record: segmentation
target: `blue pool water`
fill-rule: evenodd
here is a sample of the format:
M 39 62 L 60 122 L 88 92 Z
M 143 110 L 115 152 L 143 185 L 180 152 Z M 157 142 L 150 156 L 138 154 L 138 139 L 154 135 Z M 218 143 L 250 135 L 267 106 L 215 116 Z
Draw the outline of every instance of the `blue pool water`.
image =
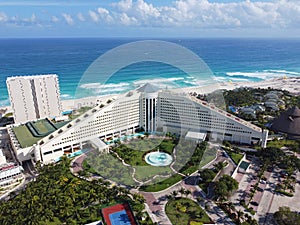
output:
M 126 212 L 126 210 L 124 210 L 114 213 L 110 214 L 109 217 L 112 225 L 131 225 L 129 218 Z
M 73 153 L 71 153 L 67 155 L 68 158 L 72 158 L 76 156 L 78 156 L 86 152 L 88 150 L 86 149 L 81 149 L 83 150 L 79 150 Z M 61 159 L 61 157 L 59 157 L 59 158 L 55 160 L 55 162 L 59 162 Z

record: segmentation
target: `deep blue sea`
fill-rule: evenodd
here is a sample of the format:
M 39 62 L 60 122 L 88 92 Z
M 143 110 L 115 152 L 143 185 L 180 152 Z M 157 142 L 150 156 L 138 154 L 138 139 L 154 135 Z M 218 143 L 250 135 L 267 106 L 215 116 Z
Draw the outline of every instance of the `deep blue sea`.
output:
M 197 74 L 188 74 L 179 68 L 165 63 L 149 61 L 137 62 L 120 69 L 103 84 L 103 79 L 96 75 L 87 81 L 81 79 L 90 64 L 100 56 L 120 45 L 142 40 L 130 39 L 0 39 L 0 106 L 9 105 L 8 95 L 6 87 L 6 78 L 10 76 L 46 74 L 57 74 L 59 78 L 60 89 L 62 99 L 68 99 L 93 95 L 116 93 L 132 89 L 146 82 L 172 87 L 187 87 L 215 82 L 259 81 L 276 77 L 293 76 L 300 76 L 300 40 L 290 39 L 286 40 L 264 39 L 164 39 L 162 40 L 177 44 L 192 51 L 206 63 L 212 72 L 211 76 L 197 76 Z M 118 57 L 112 60 L 117 61 Z

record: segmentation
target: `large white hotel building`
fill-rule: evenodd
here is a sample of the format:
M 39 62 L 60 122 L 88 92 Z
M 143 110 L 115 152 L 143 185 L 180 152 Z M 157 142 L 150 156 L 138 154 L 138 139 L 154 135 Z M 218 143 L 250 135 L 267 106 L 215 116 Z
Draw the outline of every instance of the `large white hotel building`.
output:
M 73 153 L 80 150 L 88 143 L 96 144 L 96 146 L 105 146 L 104 142 L 124 135 L 133 133 L 138 129 L 142 128 L 147 132 L 154 132 L 159 131 L 177 133 L 184 135 L 189 131 L 207 133 L 210 139 L 217 140 L 226 140 L 239 143 L 266 145 L 268 130 L 263 130 L 252 124 L 230 114 L 206 102 L 200 100 L 190 95 L 175 93 L 168 90 L 160 90 L 156 87 L 150 84 L 147 84 L 137 89 L 121 95 L 117 98 L 107 102 L 105 105 L 98 105 L 72 121 L 71 121 L 38 140 L 31 146 L 22 146 L 19 141 L 19 137 L 15 134 L 13 126 L 8 129 L 13 145 L 13 147 L 20 161 L 29 160 L 40 161 L 46 163 L 54 161 L 63 155 Z
M 14 120 L 16 124 L 34 120 L 44 118 L 61 115 L 61 106 L 58 79 L 57 75 L 53 74 L 47 75 L 25 76 L 8 77 L 6 81 L 11 104 L 13 110 Z

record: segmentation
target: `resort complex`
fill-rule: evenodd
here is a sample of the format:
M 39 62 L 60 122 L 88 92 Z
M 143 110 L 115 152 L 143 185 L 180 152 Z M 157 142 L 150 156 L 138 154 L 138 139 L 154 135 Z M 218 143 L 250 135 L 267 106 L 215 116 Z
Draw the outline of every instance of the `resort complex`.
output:
M 20 162 L 31 159 L 35 162 L 40 161 L 44 163 L 54 162 L 58 160 L 61 156 L 75 153 L 83 150 L 88 146 L 92 145 L 100 150 L 107 149 L 105 142 L 125 135 L 132 134 L 140 130 L 150 133 L 157 132 L 169 132 L 178 134 L 184 136 L 191 132 L 205 133 L 210 140 L 221 141 L 226 140 L 232 142 L 248 144 L 258 144 L 265 147 L 268 135 L 268 130 L 264 130 L 252 124 L 230 114 L 218 108 L 213 105 L 189 95 L 179 93 L 175 93 L 169 90 L 160 90 L 155 86 L 150 84 L 146 84 L 137 89 L 121 95 L 115 99 L 108 100 L 106 104 L 98 105 L 91 109 L 72 121 L 63 121 L 59 122 L 51 121 L 47 118 L 42 120 L 34 121 L 19 125 L 13 125 L 8 128 L 8 132 L 15 152 Z
M 16 122 L 1 129 L 0 134 L 2 153 L 0 150 L 0 191 L 2 199 L 11 199 L 2 210 L 6 211 L 15 207 L 12 202 L 22 199 L 28 205 L 25 192 L 33 190 L 40 199 L 36 199 L 50 205 L 57 201 L 54 193 L 62 193 L 70 199 L 59 203 L 69 210 L 58 211 L 54 208 L 54 219 L 49 215 L 41 220 L 58 224 L 75 221 L 81 224 L 109 224 L 113 225 L 158 224 L 229 224 L 245 222 L 249 224 L 269 224 L 272 219 L 265 211 L 267 207 L 278 216 L 287 213 L 295 214 L 278 208 L 280 201 L 286 202 L 286 198 L 274 194 L 279 193 L 292 197 L 293 204 L 286 204 L 294 211 L 298 206 L 296 200 L 299 193 L 299 188 L 296 182 L 300 165 L 299 146 L 299 109 L 294 103 L 299 101 L 299 97 L 283 90 L 240 88 L 232 90 L 222 90 L 222 98 L 217 90 L 203 95 L 194 90 L 163 89 L 149 83 L 143 84 L 135 89 L 122 94 L 76 100 L 61 104 L 57 75 L 44 75 L 42 76 L 14 77 L 6 79 L 12 106 L 11 113 Z M 268 185 L 273 188 L 274 202 L 270 202 Z M 39 216 L 33 214 L 26 221 L 40 221 Z M 56 189 L 53 193 L 47 192 L 49 183 Z M 247 216 L 237 217 L 242 212 Z M 25 191 L 17 194 L 19 188 Z M 10 217 L 5 217 L 5 221 L 10 221 Z M 273 108 L 267 102 L 273 102 Z M 42 185 L 44 191 L 40 193 Z

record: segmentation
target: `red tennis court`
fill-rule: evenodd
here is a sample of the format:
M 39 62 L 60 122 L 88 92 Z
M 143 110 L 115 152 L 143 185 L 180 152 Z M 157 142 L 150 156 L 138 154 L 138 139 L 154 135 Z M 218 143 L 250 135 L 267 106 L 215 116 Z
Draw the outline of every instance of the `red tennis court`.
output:
M 118 204 L 113 206 L 107 207 L 102 209 L 102 213 L 105 221 L 107 225 L 137 225 L 137 224 L 134 217 L 129 205 L 126 203 L 122 204 Z

